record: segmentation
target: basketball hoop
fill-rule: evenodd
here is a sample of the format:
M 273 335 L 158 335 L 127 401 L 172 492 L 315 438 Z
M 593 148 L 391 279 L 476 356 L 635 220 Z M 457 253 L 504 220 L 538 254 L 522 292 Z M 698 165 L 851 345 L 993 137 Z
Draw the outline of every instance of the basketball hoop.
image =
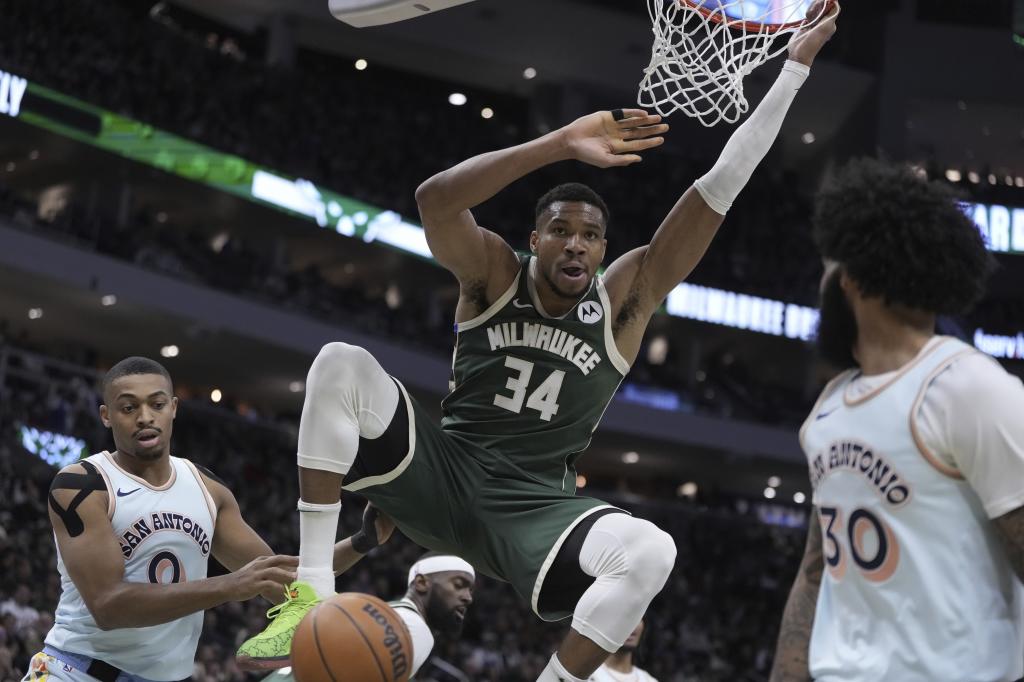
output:
M 832 9 L 832 1 L 823 4 L 815 16 L 807 16 L 813 2 L 809 0 L 647 0 L 655 38 L 651 60 L 640 85 L 638 101 L 641 107 L 654 109 L 664 117 L 678 110 L 710 127 L 722 122 L 734 123 L 750 109 L 743 88 L 743 79 L 757 67 L 786 50 L 788 42 L 779 39 L 815 22 Z

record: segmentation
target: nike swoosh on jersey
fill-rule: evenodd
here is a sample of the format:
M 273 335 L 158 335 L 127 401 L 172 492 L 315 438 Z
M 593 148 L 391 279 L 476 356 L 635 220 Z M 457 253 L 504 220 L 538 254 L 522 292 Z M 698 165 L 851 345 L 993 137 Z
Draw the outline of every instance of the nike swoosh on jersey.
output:
M 827 412 L 818 414 L 815 418 L 815 421 L 817 421 L 825 418 L 829 416 L 835 412 L 838 408 L 834 408 L 834 409 Z
M 123 492 L 119 487 L 116 493 L 118 497 L 122 497 L 127 496 L 141 489 L 137 488 L 127 492 Z
M 533 308 L 533 304 L 521 304 L 517 298 L 512 301 L 513 306 L 520 309 L 524 309 Z

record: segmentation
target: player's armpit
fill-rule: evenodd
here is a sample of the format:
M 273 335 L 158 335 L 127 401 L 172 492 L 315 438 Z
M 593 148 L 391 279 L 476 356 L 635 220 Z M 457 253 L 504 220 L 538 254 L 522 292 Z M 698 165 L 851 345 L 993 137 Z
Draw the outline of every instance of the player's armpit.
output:
M 786 604 L 778 638 L 770 682 L 807 682 L 811 680 L 809 669 L 809 645 L 824 566 L 821 531 L 817 510 L 815 509 L 808 521 L 808 537 L 803 560 Z
M 1024 582 L 1024 508 L 1023 506 L 993 520 L 994 525 L 1001 540 L 1011 565 L 1019 578 Z

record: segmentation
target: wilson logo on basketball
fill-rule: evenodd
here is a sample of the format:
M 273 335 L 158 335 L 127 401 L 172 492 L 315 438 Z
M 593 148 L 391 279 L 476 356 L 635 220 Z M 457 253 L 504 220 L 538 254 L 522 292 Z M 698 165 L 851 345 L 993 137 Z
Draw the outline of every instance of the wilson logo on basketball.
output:
M 577 310 L 577 315 L 580 321 L 586 324 L 593 324 L 602 320 L 603 316 L 603 309 L 601 305 L 593 301 L 589 301 L 580 305 Z
M 384 644 L 390 654 L 393 679 L 397 680 L 407 673 L 408 667 L 408 660 L 399 635 L 392 624 L 385 615 L 378 610 L 372 603 L 368 603 L 363 606 L 363 611 L 368 615 L 379 625 L 384 628 Z

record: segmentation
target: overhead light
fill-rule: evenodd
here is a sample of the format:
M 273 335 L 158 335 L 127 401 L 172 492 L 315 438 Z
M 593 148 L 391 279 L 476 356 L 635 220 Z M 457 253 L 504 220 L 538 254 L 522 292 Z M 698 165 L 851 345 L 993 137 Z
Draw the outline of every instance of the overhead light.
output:
M 993 185 L 997 184 L 997 179 L 995 175 L 990 173 L 988 176 L 988 180 L 989 184 Z
M 173 345 L 167 345 L 162 347 L 160 351 L 162 357 L 169 358 L 173 358 L 179 356 L 179 350 L 178 346 L 171 344 Z
M 769 487 L 764 489 L 763 494 L 765 498 L 770 499 L 774 499 L 776 496 L 776 489 Z
M 456 92 L 449 95 L 448 99 L 449 103 L 455 106 L 461 106 L 465 104 L 468 100 L 465 94 Z
M 962 179 L 962 175 L 960 171 L 955 169 L 947 169 L 945 173 L 946 179 L 951 182 L 960 182 Z
M 638 453 L 631 451 L 632 452 L 627 452 L 622 455 L 622 461 L 627 464 L 634 464 L 638 462 L 640 457 Z
M 117 303 L 117 299 L 116 295 L 110 294 L 104 295 L 101 299 L 101 304 L 106 307 L 112 306 Z
M 1008 175 L 1004 177 L 1004 181 L 1007 186 L 1013 186 L 1014 182 L 1014 178 L 1012 176 Z
M 5 167 L 7 172 L 13 172 L 16 168 L 16 163 L 12 161 L 7 163 Z
M 401 306 L 402 300 L 402 295 L 400 290 L 396 284 L 391 283 L 386 290 L 384 298 L 387 306 L 390 310 L 396 310 Z
M 698 383 L 705 381 L 707 377 L 706 372 L 702 370 L 697 370 L 695 374 L 695 378 Z
M 580 489 L 586 487 L 587 483 L 587 479 L 585 475 L 579 474 L 576 478 L 576 487 Z
M 43 308 L 31 308 L 28 312 L 28 319 L 33 320 L 40 319 L 43 315 Z
M 222 392 L 216 388 L 211 391 L 210 396 L 211 401 L 215 403 L 219 403 L 222 398 Z
M 168 218 L 168 214 L 163 211 L 159 211 L 155 217 L 157 222 L 162 224 L 167 222 Z
M 804 133 L 801 137 L 802 142 L 807 145 L 812 144 L 816 141 L 816 135 L 812 132 L 809 131 Z
M 806 498 L 805 494 L 802 492 L 796 492 L 793 496 L 793 501 L 798 504 L 802 504 L 805 502 Z
M 677 492 L 678 496 L 692 498 L 696 496 L 698 489 L 698 485 L 694 482 L 690 481 L 682 484 L 678 487 Z
M 971 171 L 968 174 L 968 178 L 971 183 L 976 184 L 980 183 L 980 176 L 977 172 Z
M 532 67 L 527 67 L 523 72 L 523 78 L 529 80 L 534 79 L 537 75 L 537 70 Z
M 481 111 L 481 117 L 485 119 L 490 119 L 494 117 L 494 110 L 489 107 L 484 107 Z
M 298 381 L 292 381 L 289 385 L 289 391 L 293 393 L 299 393 L 305 391 L 305 386 L 304 382 Z
M 212 251 L 218 254 L 222 252 L 230 239 L 230 234 L 226 231 L 222 231 L 213 236 L 210 240 L 209 245 Z
M 1019 176 L 1015 176 L 1015 183 L 1016 187 L 1020 188 L 1024 188 L 1024 177 Z
M 29 155 L 29 159 L 34 161 L 38 159 L 40 155 L 40 152 L 36 149 L 34 149 L 30 151 Z
M 966 111 L 967 109 L 967 103 L 963 100 L 958 100 L 957 105 L 959 110 L 962 111 Z
M 356 70 L 361 71 L 366 70 L 368 66 L 367 60 L 361 58 L 356 60 L 354 65 Z
M 664 334 L 659 334 L 653 338 L 648 346 L 647 353 L 647 360 L 649 364 L 657 366 L 664 365 L 669 349 L 669 343 L 667 338 Z
M 768 486 L 772 488 L 776 488 L 780 486 L 781 482 L 780 477 L 776 476 L 770 476 L 767 482 Z

